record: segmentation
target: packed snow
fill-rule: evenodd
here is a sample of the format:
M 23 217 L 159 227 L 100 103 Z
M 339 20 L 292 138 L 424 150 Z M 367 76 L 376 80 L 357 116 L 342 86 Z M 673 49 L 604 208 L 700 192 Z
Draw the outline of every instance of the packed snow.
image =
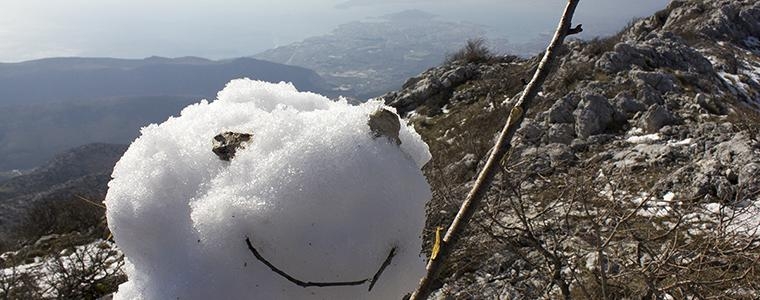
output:
M 106 200 L 108 221 L 117 244 L 127 258 L 126 270 L 129 280 L 120 286 L 115 299 L 399 299 L 414 288 L 424 270 L 425 258 L 420 255 L 426 203 L 431 197 L 430 188 L 420 169 L 431 157 L 427 146 L 410 125 L 400 119 L 399 144 L 392 139 L 374 134 L 368 123 L 369 116 L 381 109 L 393 110 L 377 100 L 354 106 L 343 100 L 334 101 L 317 94 L 297 91 L 289 82 L 277 84 L 240 79 L 231 81 L 212 102 L 204 100 L 183 109 L 180 116 L 144 128 L 115 167 Z M 252 138 L 240 146 L 228 162 L 212 153 L 212 138 L 223 132 L 250 133 Z M 339 283 L 352 282 L 356 285 L 302 287 L 297 282 Z

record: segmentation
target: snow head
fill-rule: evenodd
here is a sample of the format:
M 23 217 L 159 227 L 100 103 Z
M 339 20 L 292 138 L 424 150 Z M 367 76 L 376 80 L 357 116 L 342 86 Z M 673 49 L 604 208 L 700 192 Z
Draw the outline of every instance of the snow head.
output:
M 231 81 L 212 103 L 205 101 L 184 108 L 180 116 L 143 128 L 141 134 L 116 165 L 106 200 L 108 222 L 117 243 L 126 256 L 129 281 L 120 286 L 116 299 L 399 299 L 414 288 L 424 270 L 424 259 L 420 255 L 425 202 L 432 196 L 420 168 L 431 158 L 427 146 L 415 131 L 380 102 L 372 101 L 356 106 L 311 93 L 299 92 L 289 83 L 275 84 L 242 79 Z

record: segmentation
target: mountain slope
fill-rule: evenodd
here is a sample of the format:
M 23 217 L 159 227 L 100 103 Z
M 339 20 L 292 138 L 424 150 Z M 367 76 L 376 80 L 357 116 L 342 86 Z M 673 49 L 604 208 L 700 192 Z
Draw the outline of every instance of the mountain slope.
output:
M 569 42 L 524 123 L 487 200 L 463 239 L 438 287 L 437 295 L 444 298 L 560 298 L 564 295 L 586 299 L 724 297 L 755 299 L 759 293 L 760 221 L 760 89 L 760 4 L 754 1 L 674 1 L 664 10 L 632 24 L 618 35 L 604 39 Z M 402 89 L 381 97 L 408 117 L 429 144 L 434 157 L 424 170 L 434 188 L 434 197 L 429 206 L 426 237 L 431 238 L 437 226 L 448 226 L 513 103 L 523 88 L 523 80 L 531 77 L 539 58 L 525 60 L 497 56 L 482 64 L 460 61 L 433 68 L 407 81 Z
M 127 145 L 109 144 L 87 144 L 59 154 L 43 166 L 28 174 L 18 176 L 0 183 L 0 241 L 0 248 L 10 247 L 17 239 L 37 238 L 33 235 L 48 234 L 48 230 L 54 230 L 53 225 L 46 223 L 60 221 L 69 223 L 84 222 L 87 220 L 54 220 L 58 214 L 73 213 L 87 213 L 98 221 L 102 215 L 101 209 L 85 203 L 79 197 L 88 198 L 100 203 L 105 195 L 112 170 L 116 162 L 126 150 Z M 79 211 L 48 211 L 45 207 L 67 210 L 81 210 Z M 67 228 L 71 230 L 84 228 Z M 38 214 L 44 213 L 47 217 Z M 96 210 L 92 213 L 87 211 Z

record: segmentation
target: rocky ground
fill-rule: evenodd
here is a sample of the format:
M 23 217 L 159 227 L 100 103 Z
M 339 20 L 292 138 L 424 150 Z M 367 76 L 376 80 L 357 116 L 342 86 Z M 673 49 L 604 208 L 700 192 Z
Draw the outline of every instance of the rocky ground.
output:
M 654 298 L 719 297 L 757 299 L 760 291 L 760 233 L 760 141 L 760 5 L 753 1 L 674 1 L 664 10 L 651 17 L 634 22 L 616 36 L 590 41 L 570 41 L 566 46 L 553 73 L 519 131 L 513 151 L 504 161 L 495 187 L 451 262 L 435 296 L 440 299 L 537 298 Z M 435 190 L 425 235 L 430 238 L 437 226 L 446 227 L 470 186 L 509 110 L 537 66 L 537 58 L 523 60 L 512 57 L 482 57 L 480 62 L 462 60 L 437 67 L 407 81 L 403 89 L 381 97 L 408 117 L 430 145 L 434 158 L 425 171 Z

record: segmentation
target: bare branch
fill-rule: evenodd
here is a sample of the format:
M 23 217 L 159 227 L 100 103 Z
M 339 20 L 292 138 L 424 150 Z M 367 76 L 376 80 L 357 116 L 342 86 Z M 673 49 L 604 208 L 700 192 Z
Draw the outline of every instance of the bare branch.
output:
M 426 299 L 430 292 L 432 282 L 438 275 L 444 262 L 449 254 L 489 188 L 498 169 L 498 164 L 504 157 L 511 147 L 511 140 L 525 117 L 524 113 L 529 109 L 533 100 L 540 90 L 548 75 L 555 58 L 570 29 L 574 12 L 580 0 L 569 0 L 560 21 L 554 36 L 535 72 L 533 77 L 526 87 L 521 97 L 513 107 L 507 121 L 500 134 L 493 148 L 490 155 L 471 190 L 462 204 L 459 211 L 449 227 L 447 232 L 441 244 L 438 257 L 428 262 L 426 275 L 422 278 L 417 288 L 412 294 L 410 300 Z

